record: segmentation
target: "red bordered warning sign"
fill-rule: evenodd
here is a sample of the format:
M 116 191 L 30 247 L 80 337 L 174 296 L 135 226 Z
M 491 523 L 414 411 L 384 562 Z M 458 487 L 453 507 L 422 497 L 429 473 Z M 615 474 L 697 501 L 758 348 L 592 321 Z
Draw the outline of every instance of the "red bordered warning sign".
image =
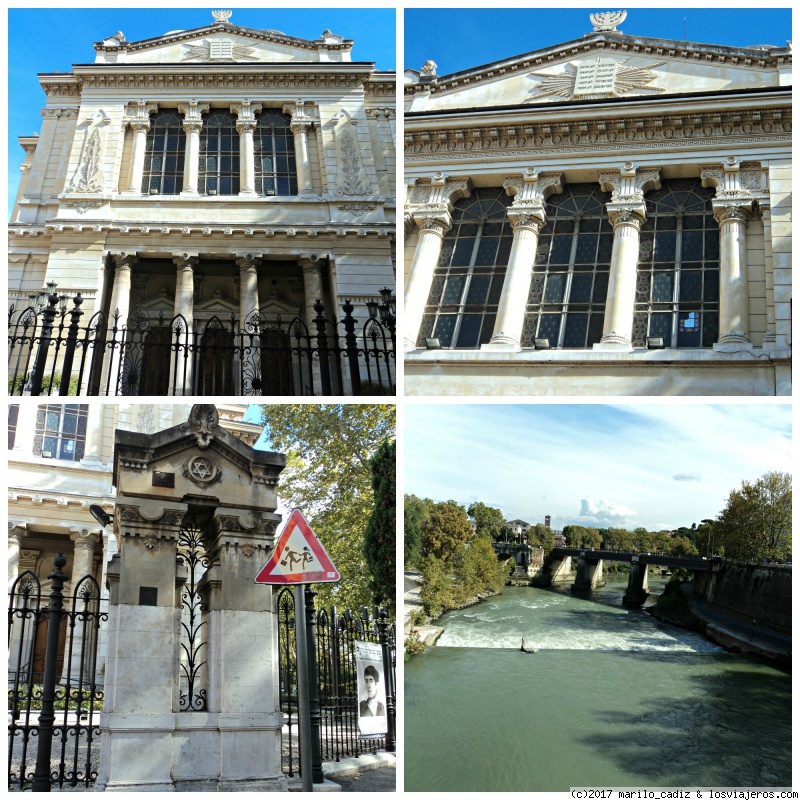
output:
M 338 582 L 341 576 L 300 510 L 293 509 L 279 538 L 271 557 L 255 578 L 255 582 L 261 584 L 284 584 Z

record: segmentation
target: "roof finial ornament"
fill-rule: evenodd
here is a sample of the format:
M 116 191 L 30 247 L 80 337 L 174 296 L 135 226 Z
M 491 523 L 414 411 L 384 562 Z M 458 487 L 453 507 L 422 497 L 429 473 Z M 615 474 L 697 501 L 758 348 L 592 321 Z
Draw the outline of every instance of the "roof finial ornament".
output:
M 232 15 L 232 10 L 212 10 L 212 15 L 214 19 L 217 23 L 227 23 Z
M 594 32 L 603 32 L 616 31 L 618 26 L 627 18 L 627 11 L 617 11 L 615 12 L 603 12 L 594 14 L 590 14 L 590 20 L 594 27 Z

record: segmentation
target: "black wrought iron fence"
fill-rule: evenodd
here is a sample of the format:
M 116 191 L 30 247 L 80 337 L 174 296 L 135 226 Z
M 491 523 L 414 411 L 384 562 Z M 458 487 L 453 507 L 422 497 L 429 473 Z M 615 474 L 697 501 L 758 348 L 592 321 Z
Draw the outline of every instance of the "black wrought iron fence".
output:
M 83 299 L 79 293 L 68 310 L 65 300 L 52 293 L 44 306 L 9 310 L 9 395 L 166 396 L 170 395 L 217 396 L 392 395 L 396 392 L 395 319 L 389 300 L 380 309 L 380 316 L 371 303 L 369 320 L 360 324 L 352 315 L 354 307 L 348 300 L 342 305 L 343 319 L 330 321 L 322 315 L 322 303 L 317 300 L 312 329 L 298 317 L 289 320 L 267 319 L 254 312 L 244 320 L 215 318 L 199 322 L 138 309 L 124 318 L 117 312 L 109 316 L 99 311 L 81 325 Z
M 316 685 L 312 687 L 311 708 L 312 734 L 316 751 L 322 761 L 335 761 L 381 750 L 395 751 L 396 667 L 396 625 L 389 622 L 385 611 L 363 609 L 360 616 L 349 610 L 341 615 L 333 608 L 313 613 Z M 294 598 L 291 589 L 281 589 L 278 594 L 280 678 L 281 705 L 285 718 L 282 757 L 283 771 L 291 777 L 299 770 L 298 710 L 296 676 L 296 643 L 294 637 Z M 362 736 L 359 731 L 359 697 L 355 647 L 355 641 L 372 642 L 382 647 L 386 697 L 387 734 L 383 736 Z
M 81 578 L 68 598 L 62 596 L 65 559 L 59 555 L 54 562 L 57 569 L 49 576 L 51 592 L 47 605 L 43 605 L 41 582 L 32 571 L 25 571 L 13 582 L 9 597 L 8 752 L 8 790 L 49 791 L 51 786 L 90 787 L 96 780 L 99 761 L 99 722 L 103 699 L 102 684 L 98 681 L 97 656 L 100 627 L 108 619 L 107 601 L 101 601 L 99 586 L 92 576 Z

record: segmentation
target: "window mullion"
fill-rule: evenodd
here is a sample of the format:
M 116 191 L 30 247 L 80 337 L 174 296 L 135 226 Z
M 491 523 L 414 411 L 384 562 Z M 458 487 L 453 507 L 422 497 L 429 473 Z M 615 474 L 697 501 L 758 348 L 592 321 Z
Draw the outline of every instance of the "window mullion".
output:
M 562 348 L 565 334 L 567 314 L 569 306 L 569 300 L 576 256 L 577 256 L 578 236 L 580 228 L 580 215 L 575 216 L 570 255 L 565 281 L 564 294 L 562 300 L 561 319 L 557 347 Z
M 463 289 L 459 304 L 459 308 L 456 317 L 451 347 L 456 348 L 461 326 L 462 319 L 465 312 L 466 298 L 467 298 L 479 247 L 485 220 L 479 222 L 478 230 L 473 248 Z
M 679 318 L 680 314 L 679 309 L 680 285 L 681 271 L 682 237 L 682 225 L 683 217 L 678 213 L 676 225 L 676 241 L 674 282 L 673 283 L 673 301 L 672 305 L 673 309 L 672 320 L 672 337 L 673 347 L 677 348 L 678 340 Z

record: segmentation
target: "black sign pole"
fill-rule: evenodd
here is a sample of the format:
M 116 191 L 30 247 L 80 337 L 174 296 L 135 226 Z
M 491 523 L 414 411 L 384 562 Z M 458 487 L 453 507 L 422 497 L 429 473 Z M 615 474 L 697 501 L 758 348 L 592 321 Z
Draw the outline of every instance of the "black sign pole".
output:
M 299 730 L 300 759 L 302 791 L 313 792 L 313 772 L 310 711 L 309 692 L 309 662 L 308 643 L 306 631 L 305 596 L 305 586 L 301 584 L 295 584 L 294 589 L 295 611 L 295 632 L 297 655 L 298 712 Z

